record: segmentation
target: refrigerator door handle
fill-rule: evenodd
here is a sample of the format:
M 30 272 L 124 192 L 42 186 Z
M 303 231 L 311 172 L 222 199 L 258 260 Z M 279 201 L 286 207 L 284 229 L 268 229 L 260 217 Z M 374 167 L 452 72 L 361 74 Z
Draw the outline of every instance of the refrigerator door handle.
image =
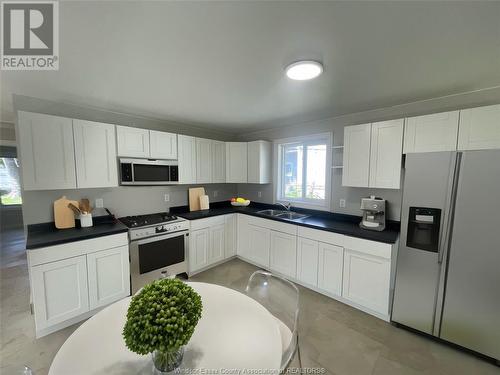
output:
M 448 205 L 448 215 L 447 215 L 445 228 L 443 234 L 443 240 L 439 248 L 438 257 L 438 263 L 441 264 L 444 258 L 444 254 L 448 252 L 451 245 L 452 230 L 453 224 L 456 201 L 458 188 L 458 182 L 459 178 L 460 168 L 462 157 L 462 153 L 457 153 L 457 156 L 454 168 L 453 175 L 452 184 L 452 188 Z

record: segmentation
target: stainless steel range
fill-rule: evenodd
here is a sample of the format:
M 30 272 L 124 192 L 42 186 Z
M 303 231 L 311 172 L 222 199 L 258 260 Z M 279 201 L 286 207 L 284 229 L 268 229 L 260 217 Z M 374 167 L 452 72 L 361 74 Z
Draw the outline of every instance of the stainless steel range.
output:
M 119 220 L 129 228 L 131 288 L 132 294 L 148 283 L 167 275 L 172 276 L 187 272 L 188 237 L 189 221 L 166 213 L 158 213 L 154 214 L 124 217 Z

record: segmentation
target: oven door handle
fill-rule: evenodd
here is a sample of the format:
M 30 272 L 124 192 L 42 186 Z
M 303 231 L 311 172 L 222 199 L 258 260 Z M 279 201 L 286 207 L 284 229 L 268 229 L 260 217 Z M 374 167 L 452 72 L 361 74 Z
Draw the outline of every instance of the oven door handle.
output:
M 159 235 L 143 239 L 130 241 L 139 245 L 145 244 L 149 243 L 163 240 L 181 236 L 186 236 L 188 233 L 188 231 L 180 231 L 178 232 L 161 235 Z

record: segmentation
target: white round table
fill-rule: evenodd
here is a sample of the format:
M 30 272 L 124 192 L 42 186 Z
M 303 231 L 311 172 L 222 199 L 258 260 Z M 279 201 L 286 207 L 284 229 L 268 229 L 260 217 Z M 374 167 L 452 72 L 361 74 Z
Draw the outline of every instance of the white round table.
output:
M 221 375 L 224 369 L 256 369 L 279 370 L 281 359 L 282 349 L 279 326 L 275 318 L 260 304 L 246 295 L 228 288 L 212 284 L 193 282 L 189 284 L 201 295 L 203 306 L 202 316 L 189 342 L 186 346 L 181 368 L 195 370 L 184 372 L 198 374 L 200 369 L 217 371 Z M 126 348 L 122 333 L 130 300 L 129 296 L 105 308 L 80 326 L 66 341 L 55 356 L 49 371 L 49 375 L 106 374 L 152 374 L 152 355 L 137 355 Z

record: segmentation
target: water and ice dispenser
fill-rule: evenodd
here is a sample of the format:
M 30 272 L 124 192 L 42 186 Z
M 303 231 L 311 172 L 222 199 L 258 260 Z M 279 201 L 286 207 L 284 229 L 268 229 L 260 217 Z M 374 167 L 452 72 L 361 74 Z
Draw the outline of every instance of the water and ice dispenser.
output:
M 406 245 L 409 247 L 437 253 L 439 250 L 439 239 L 441 216 L 441 209 L 434 208 L 414 207 L 409 207 L 409 216 L 407 238 Z

